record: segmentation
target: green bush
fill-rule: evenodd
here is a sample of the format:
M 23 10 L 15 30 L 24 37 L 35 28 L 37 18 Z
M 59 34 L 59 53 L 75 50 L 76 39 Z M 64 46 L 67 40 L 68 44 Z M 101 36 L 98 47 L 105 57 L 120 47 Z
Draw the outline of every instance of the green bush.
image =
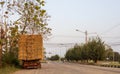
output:
M 13 66 L 18 67 L 19 65 L 19 61 L 17 57 L 12 53 L 8 52 L 10 53 L 7 53 L 3 54 L 2 59 L 2 65 L 5 66 Z
M 51 56 L 50 60 L 55 61 L 55 60 L 59 60 L 60 59 L 59 55 L 53 55 L 55 56 Z

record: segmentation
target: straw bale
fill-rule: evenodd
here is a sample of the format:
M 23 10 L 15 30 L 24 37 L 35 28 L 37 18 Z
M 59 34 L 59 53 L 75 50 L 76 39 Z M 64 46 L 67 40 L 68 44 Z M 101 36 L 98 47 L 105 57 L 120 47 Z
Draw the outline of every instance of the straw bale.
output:
M 21 35 L 19 39 L 19 59 L 22 60 L 29 60 L 42 59 L 43 57 L 43 45 L 42 36 L 40 35 Z

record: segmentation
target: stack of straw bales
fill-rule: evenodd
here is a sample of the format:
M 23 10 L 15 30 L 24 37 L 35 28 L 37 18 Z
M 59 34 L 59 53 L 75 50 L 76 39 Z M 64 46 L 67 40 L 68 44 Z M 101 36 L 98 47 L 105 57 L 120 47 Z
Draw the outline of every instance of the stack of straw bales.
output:
M 19 56 L 18 56 L 20 60 L 34 60 L 43 59 L 43 43 L 42 36 L 40 35 L 21 35 L 19 39 Z

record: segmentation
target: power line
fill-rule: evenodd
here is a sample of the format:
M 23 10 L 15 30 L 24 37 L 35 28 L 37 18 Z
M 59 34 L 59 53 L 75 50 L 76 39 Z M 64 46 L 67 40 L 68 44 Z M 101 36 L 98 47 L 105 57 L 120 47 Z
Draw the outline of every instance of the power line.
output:
M 98 34 L 96 32 L 92 33 L 88 33 L 87 30 L 84 32 L 77 29 L 75 30 L 77 31 L 85 34 L 85 41 L 87 44 L 88 40 L 88 34 Z
M 120 24 L 116 24 L 118 25 L 115 25 L 108 29 L 104 32 L 101 34 L 105 34 L 111 31 L 119 26 L 120 26 Z
M 112 46 L 120 46 L 120 44 L 109 44 Z
M 75 37 L 84 38 L 84 36 L 72 35 L 54 35 L 54 37 Z

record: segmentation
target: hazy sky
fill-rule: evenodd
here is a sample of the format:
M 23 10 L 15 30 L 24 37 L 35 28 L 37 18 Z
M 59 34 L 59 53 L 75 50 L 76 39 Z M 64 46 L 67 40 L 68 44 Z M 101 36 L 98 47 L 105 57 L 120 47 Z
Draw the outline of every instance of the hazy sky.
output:
M 75 29 L 79 29 L 79 30 L 83 31 L 87 30 L 88 32 L 89 33 L 96 32 L 107 44 L 112 45 L 113 48 L 115 48 L 115 50 L 120 51 L 119 49 L 120 43 L 120 8 L 120 0 L 44 0 L 46 1 L 46 5 L 45 8 L 50 16 L 51 16 L 49 23 L 49 27 L 53 28 L 52 29 L 52 34 L 53 34 L 51 39 L 46 42 L 55 43 L 81 43 L 85 41 L 84 36 L 85 36 L 84 33 L 79 32 L 75 31 Z M 95 34 L 90 34 L 87 36 L 98 36 Z

